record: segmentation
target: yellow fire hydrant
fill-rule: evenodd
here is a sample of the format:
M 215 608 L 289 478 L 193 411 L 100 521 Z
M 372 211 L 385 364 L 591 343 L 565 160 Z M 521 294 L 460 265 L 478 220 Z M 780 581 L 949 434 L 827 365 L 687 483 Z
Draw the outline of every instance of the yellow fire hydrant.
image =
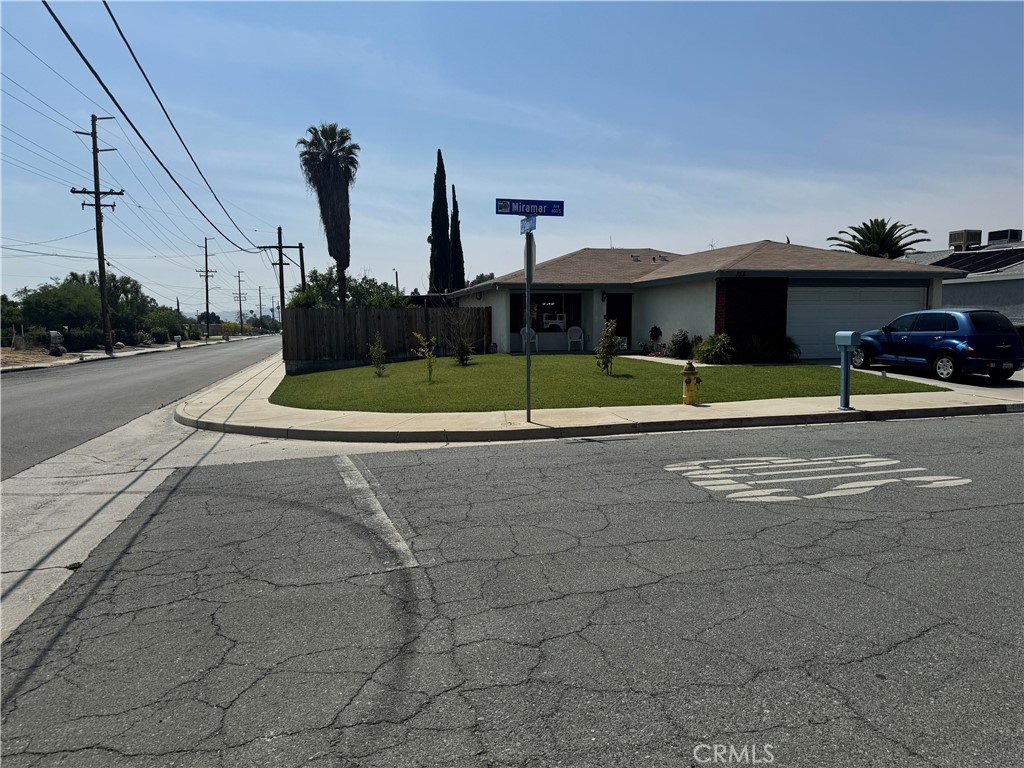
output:
M 691 360 L 686 363 L 682 370 L 683 380 L 683 403 L 689 405 L 697 405 L 698 386 L 701 382 L 701 378 L 697 375 L 697 371 Z

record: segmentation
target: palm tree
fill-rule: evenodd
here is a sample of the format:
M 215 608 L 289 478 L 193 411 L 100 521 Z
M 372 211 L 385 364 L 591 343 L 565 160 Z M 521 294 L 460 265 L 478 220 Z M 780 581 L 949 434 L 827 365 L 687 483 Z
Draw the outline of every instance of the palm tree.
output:
M 828 237 L 827 241 L 834 241 L 839 244 L 830 247 L 844 248 L 858 254 L 889 259 L 896 259 L 915 250 L 911 247 L 918 243 L 931 241 L 928 237 L 910 240 L 913 236 L 927 234 L 926 230 L 918 229 L 897 221 L 892 223 L 887 219 L 871 219 L 858 226 L 851 226 L 849 231 L 840 229 L 839 235 L 846 235 L 848 239 L 836 236 Z
M 317 196 L 329 254 L 337 266 L 339 303 L 344 309 L 346 297 L 346 272 L 351 262 L 349 188 L 354 184 L 358 163 L 359 144 L 352 143 L 350 131 L 346 128 L 339 128 L 335 122 L 307 128 L 308 138 L 300 138 L 295 146 L 302 148 L 299 154 L 300 164 L 307 185 Z

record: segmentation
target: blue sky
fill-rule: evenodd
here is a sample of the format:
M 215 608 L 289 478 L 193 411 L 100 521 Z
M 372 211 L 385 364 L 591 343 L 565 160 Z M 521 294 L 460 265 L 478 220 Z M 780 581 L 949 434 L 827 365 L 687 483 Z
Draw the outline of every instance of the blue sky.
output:
M 541 261 L 585 246 L 648 247 L 683 253 L 765 239 L 822 247 L 836 231 L 872 217 L 891 217 L 928 230 L 935 249 L 945 247 L 948 230 L 1021 228 L 1024 209 L 1024 3 L 186 3 L 114 2 L 110 6 L 200 166 L 239 226 L 257 245 L 272 243 L 280 224 L 287 243 L 305 243 L 307 268 L 329 264 L 316 205 L 299 174 L 295 142 L 310 124 L 331 121 L 348 127 L 363 150 L 352 196 L 352 273 L 392 281 L 397 268 L 403 290 L 427 287 L 432 186 L 437 147 L 444 152 L 448 181 L 457 187 L 468 275 L 519 269 L 523 247 L 515 218 L 493 214 L 496 196 L 565 200 L 566 216 L 538 223 L 538 255 Z M 96 266 L 93 232 L 38 245 L 92 228 L 92 214 L 68 186 L 91 186 L 89 151 L 72 129 L 88 130 L 89 114 L 118 114 L 40 2 L 2 3 L 2 209 L 4 293 Z M 113 271 L 136 277 L 161 304 L 180 299 L 183 312 L 201 309 L 202 237 L 212 235 L 213 307 L 230 310 L 240 269 L 248 311 L 262 285 L 265 308 L 278 289 L 266 257 L 239 252 L 205 223 L 121 120 L 100 122 L 100 136 L 119 151 L 103 153 L 103 185 L 128 192 L 106 216 L 104 239 Z M 247 245 L 212 198 L 177 142 L 100 2 L 51 4 L 136 125 L 208 216 L 237 244 Z M 288 269 L 286 285 L 298 282 L 297 269 Z

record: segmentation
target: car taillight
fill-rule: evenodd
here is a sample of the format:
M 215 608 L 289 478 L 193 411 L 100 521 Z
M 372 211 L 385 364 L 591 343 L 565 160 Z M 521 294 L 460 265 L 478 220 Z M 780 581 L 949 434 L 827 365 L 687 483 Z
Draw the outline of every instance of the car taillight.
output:
M 961 347 L 961 352 L 966 355 L 972 357 L 977 356 L 977 352 L 974 348 L 966 344 Z

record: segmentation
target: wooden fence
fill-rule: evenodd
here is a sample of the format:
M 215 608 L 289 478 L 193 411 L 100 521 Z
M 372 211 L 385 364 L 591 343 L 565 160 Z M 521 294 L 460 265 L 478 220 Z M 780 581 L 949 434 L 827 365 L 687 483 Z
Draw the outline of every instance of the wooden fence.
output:
M 376 309 L 372 308 L 340 309 L 285 308 L 283 312 L 283 357 L 288 375 L 370 364 L 369 349 L 379 331 L 389 361 L 416 358 L 412 350 L 416 343 L 414 332 L 438 339 L 437 355 L 450 354 L 454 337 L 460 333 L 472 346 L 475 354 L 489 353 L 491 345 L 490 307 L 442 308 L 411 307 L 399 309 Z

